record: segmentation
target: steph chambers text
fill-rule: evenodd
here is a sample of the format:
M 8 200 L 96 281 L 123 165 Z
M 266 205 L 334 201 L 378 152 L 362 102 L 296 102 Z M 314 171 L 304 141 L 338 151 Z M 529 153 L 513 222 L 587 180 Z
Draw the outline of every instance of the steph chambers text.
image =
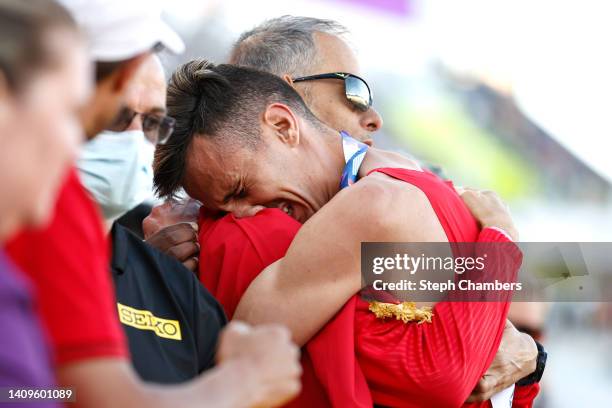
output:
M 522 282 L 504 282 L 496 280 L 492 282 L 476 282 L 469 280 L 461 280 L 457 281 L 449 280 L 445 282 L 434 282 L 424 279 L 417 281 L 413 281 L 404 279 L 393 282 L 387 282 L 379 279 L 374 281 L 372 286 L 375 290 L 384 291 L 435 291 L 443 293 L 450 291 L 518 291 L 522 290 Z

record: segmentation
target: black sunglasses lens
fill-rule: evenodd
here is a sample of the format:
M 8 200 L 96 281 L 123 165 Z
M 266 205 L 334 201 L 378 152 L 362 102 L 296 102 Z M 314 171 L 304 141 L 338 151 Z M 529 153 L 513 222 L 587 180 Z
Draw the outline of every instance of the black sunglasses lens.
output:
M 346 96 L 349 101 L 356 107 L 361 110 L 364 111 L 368 110 L 371 106 L 372 100 L 369 88 L 365 82 L 359 78 L 352 76 L 348 76 L 345 80 Z

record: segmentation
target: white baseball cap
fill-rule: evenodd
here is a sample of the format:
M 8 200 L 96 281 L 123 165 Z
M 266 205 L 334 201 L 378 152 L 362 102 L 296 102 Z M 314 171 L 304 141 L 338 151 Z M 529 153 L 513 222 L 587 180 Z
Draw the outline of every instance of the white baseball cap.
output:
M 72 15 L 88 38 L 91 59 L 95 61 L 108 62 L 121 61 L 151 50 L 159 44 L 173 53 L 179 54 L 184 51 L 185 45 L 177 33 L 161 19 L 161 8 L 158 2 L 153 0 L 58 0 Z

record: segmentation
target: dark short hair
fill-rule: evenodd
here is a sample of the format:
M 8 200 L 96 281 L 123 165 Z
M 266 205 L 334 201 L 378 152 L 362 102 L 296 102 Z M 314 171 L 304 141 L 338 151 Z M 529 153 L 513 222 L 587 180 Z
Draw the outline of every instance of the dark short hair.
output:
M 270 103 L 278 102 L 286 104 L 298 115 L 318 126 L 319 122 L 306 106 L 299 94 L 287 83 L 275 75 L 249 68 L 227 64 L 215 65 L 203 59 L 196 59 L 179 66 L 172 75 L 168 85 L 167 96 L 167 104 L 168 114 L 176 119 L 174 131 L 166 143 L 157 147 L 154 160 L 154 184 L 157 195 L 166 198 L 172 198 L 183 187 L 188 150 L 194 137 L 202 137 L 219 140 L 223 147 L 239 147 L 257 148 L 261 140 L 259 121 L 262 113 Z
M 39 70 L 58 62 L 58 58 L 50 53 L 49 46 L 44 39 L 52 29 L 63 28 L 73 31 L 78 32 L 76 23 L 67 11 L 53 0 L 0 0 L 0 71 L 4 75 L 9 86 L 14 89 L 20 88 L 23 84 L 27 83 L 30 76 Z

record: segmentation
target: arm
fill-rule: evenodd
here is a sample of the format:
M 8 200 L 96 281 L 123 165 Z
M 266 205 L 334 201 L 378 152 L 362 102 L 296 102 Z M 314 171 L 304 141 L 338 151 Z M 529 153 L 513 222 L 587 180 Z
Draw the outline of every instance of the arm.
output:
M 238 378 L 240 371 L 238 365 L 230 364 L 213 369 L 200 379 L 180 386 L 169 387 L 146 385 L 137 378 L 128 361 L 115 359 L 100 359 L 96 360 L 86 360 L 60 367 L 58 371 L 58 378 L 61 385 L 72 388 L 76 390 L 76 407 L 98 408 L 105 407 L 133 407 L 137 406 L 158 407 L 182 406 L 186 407 L 205 406 L 238 407 L 242 397 L 248 397 L 243 395 L 240 387 L 234 387 L 232 378 Z
M 522 378 L 532 373 L 535 369 L 538 352 L 535 342 L 529 335 L 520 332 L 507 320 L 500 346 L 491 365 L 480 380 L 466 402 L 487 401 L 491 396 L 515 383 Z M 492 227 L 507 232 L 514 242 L 518 241 L 518 233 L 510 215 L 508 208 L 495 193 L 488 191 L 479 191 L 471 189 L 464 189 L 461 193 L 461 197 L 472 213 L 476 217 L 483 228 Z M 536 396 L 538 391 L 532 386 L 529 395 Z M 503 236 L 496 239 L 503 243 Z
M 383 325 L 369 310 L 367 302 L 358 302 L 356 328 L 356 348 L 361 367 L 367 379 L 375 401 L 383 405 L 395 406 L 408 399 L 424 406 L 460 406 L 468 397 L 480 379 L 490 394 L 481 393 L 467 402 L 486 400 L 504 382 L 508 386 L 515 382 L 506 383 L 508 376 L 517 375 L 517 366 L 511 370 L 503 360 L 508 360 L 507 353 L 502 354 L 495 371 L 498 382 L 483 375 L 494 359 L 503 335 L 509 303 L 505 301 L 464 301 L 441 301 L 434 306 L 432 323 L 408 324 L 395 320 L 386 320 Z M 510 274 L 515 273 L 520 265 L 520 254 L 515 246 L 514 251 L 495 254 L 494 258 L 499 261 L 487 265 L 486 274 L 499 273 L 498 268 Z M 481 232 L 477 242 L 494 242 L 506 246 L 513 246 L 503 234 L 488 228 Z
M 529 335 L 520 332 L 514 327 L 510 321 L 506 321 L 501 343 L 493 361 L 472 392 L 466 402 L 487 401 L 491 396 L 510 386 L 531 373 L 536 369 L 536 360 L 538 353 L 535 342 Z
M 446 236 L 425 194 L 415 187 L 383 176 L 369 176 L 353 186 L 340 192 L 300 229 L 284 258 L 266 268 L 250 285 L 238 306 L 235 317 L 255 325 L 270 322 L 280 323 L 287 326 L 298 344 L 303 345 L 336 313 L 349 298 L 361 289 L 360 256 L 361 242 L 380 241 L 445 242 Z M 395 218 L 389 217 L 389 211 L 395 211 Z
M 127 360 L 107 358 L 84 360 L 60 366 L 58 370 L 58 379 L 61 385 L 74 388 L 76 392 L 76 407 L 98 408 L 107 407 L 133 407 L 137 406 L 156 407 L 243 407 L 276 406 L 281 405 L 289 400 L 299 392 L 300 367 L 298 361 L 299 351 L 289 340 L 289 333 L 284 329 L 277 327 L 265 327 L 253 329 L 241 324 L 232 324 L 225 330 L 220 342 L 219 355 L 219 364 L 198 378 L 183 384 L 170 386 L 146 384 L 139 380 Z

